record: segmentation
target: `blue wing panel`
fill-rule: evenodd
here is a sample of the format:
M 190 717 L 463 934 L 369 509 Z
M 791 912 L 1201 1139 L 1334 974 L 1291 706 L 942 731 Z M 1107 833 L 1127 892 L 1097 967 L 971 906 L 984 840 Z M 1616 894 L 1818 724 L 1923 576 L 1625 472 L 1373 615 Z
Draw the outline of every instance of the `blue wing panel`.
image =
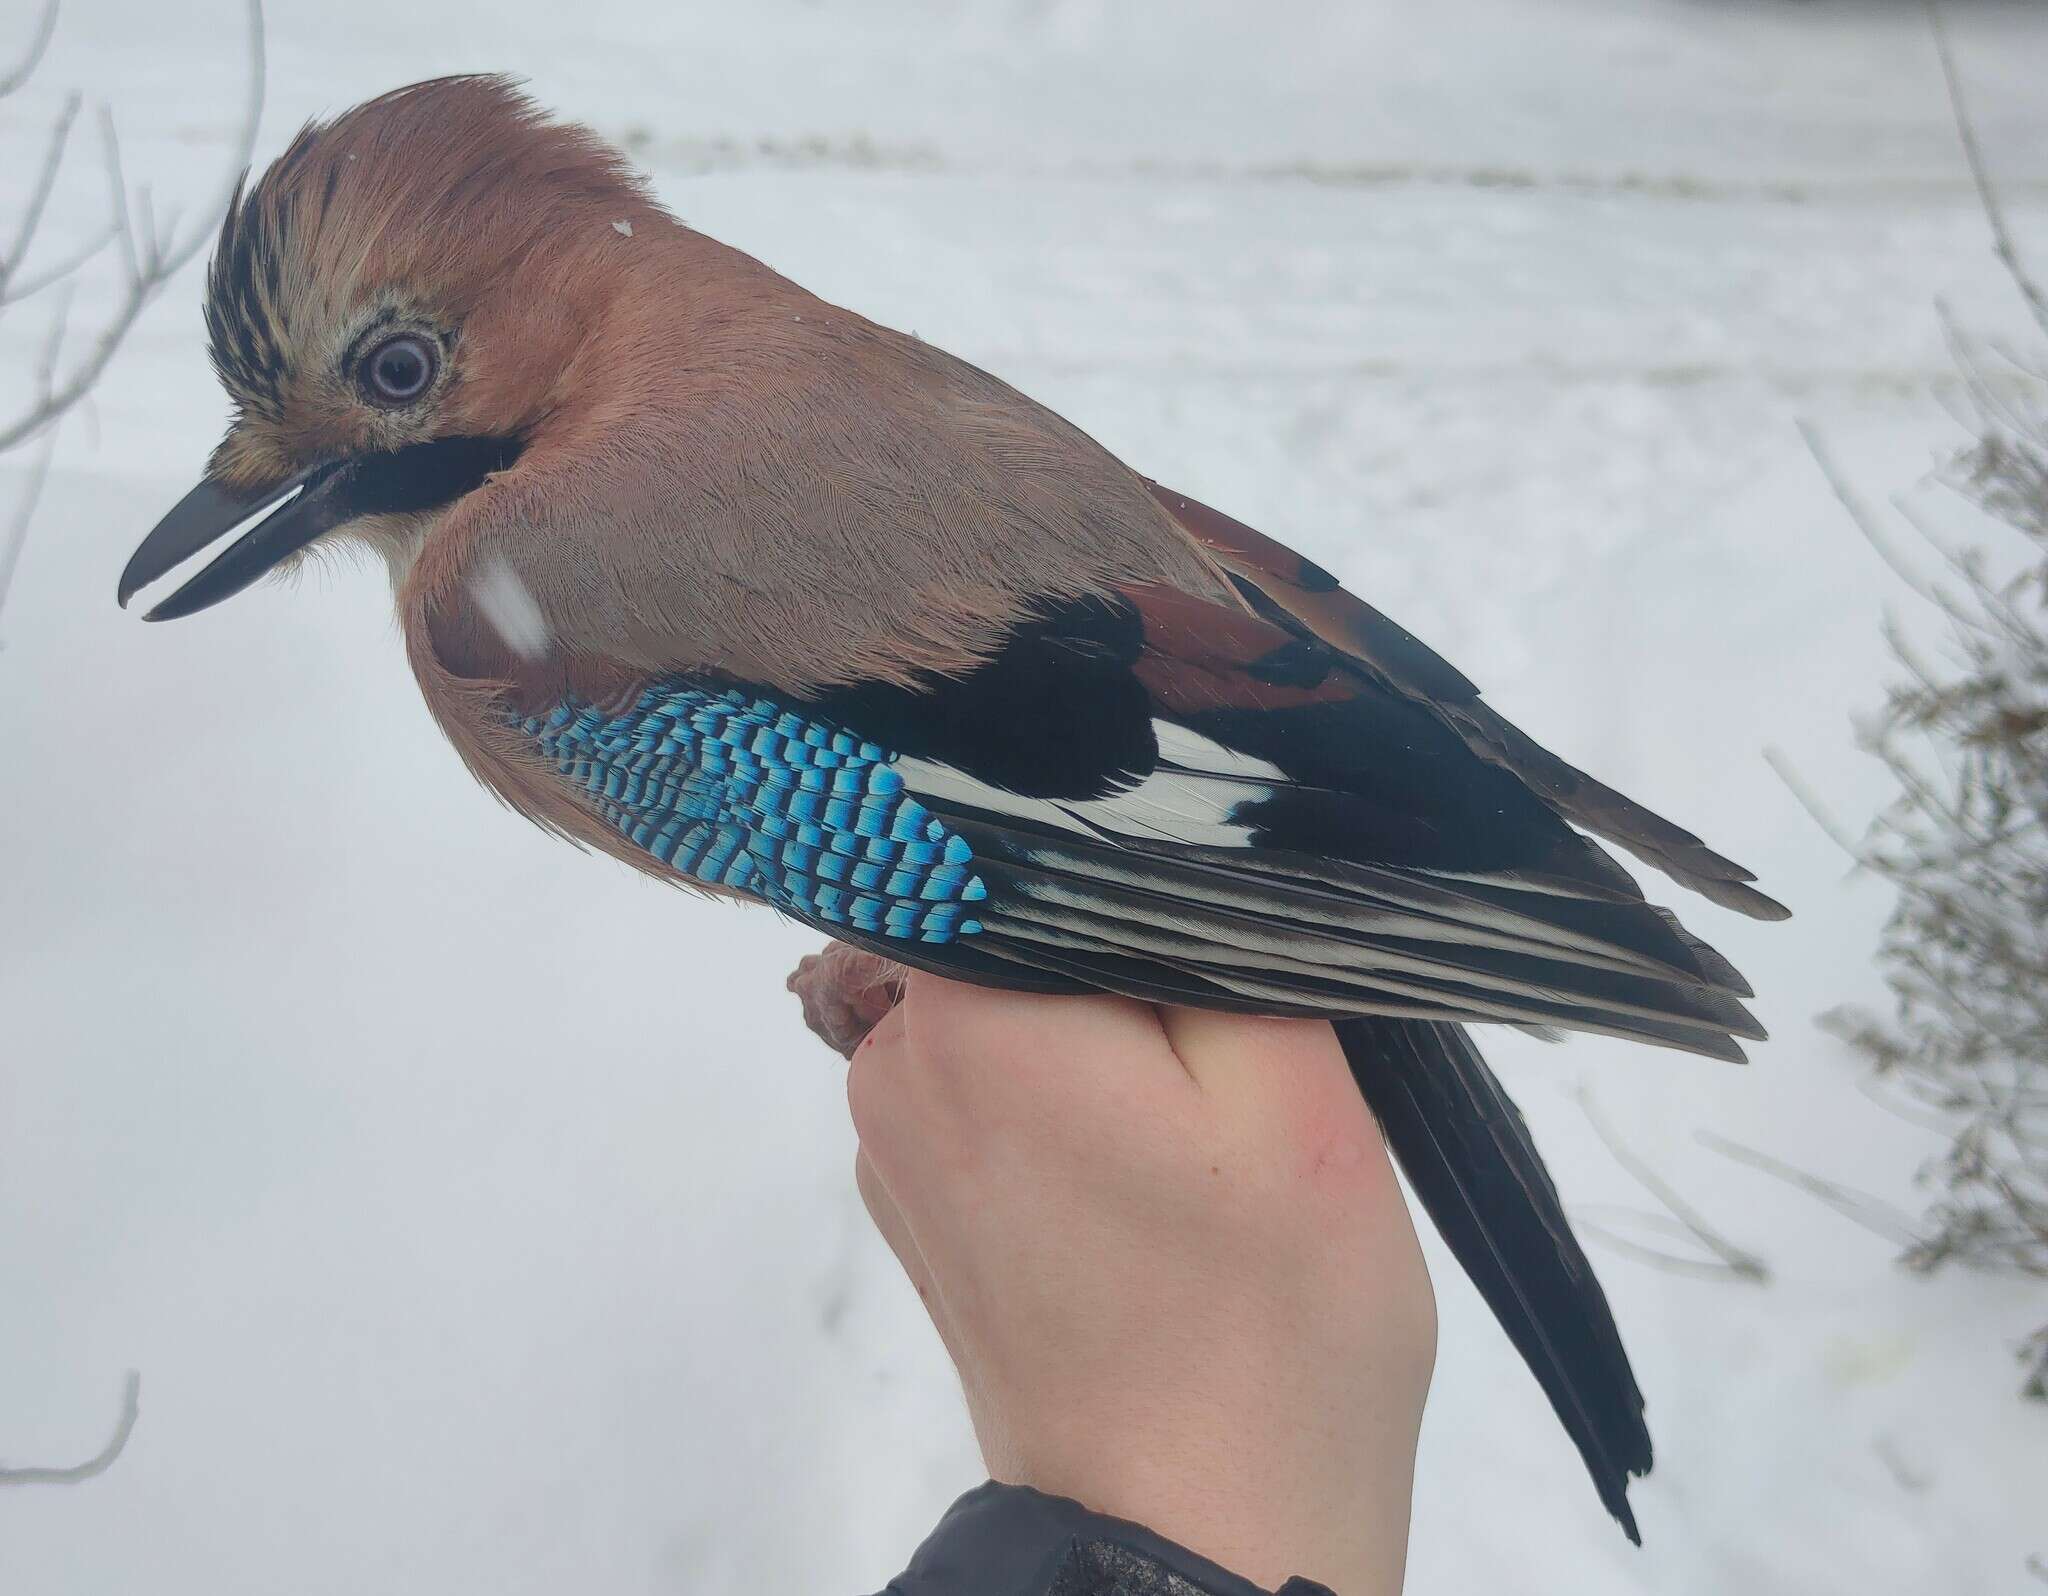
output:
M 627 710 L 613 715 L 572 703 L 518 723 L 562 774 L 588 792 L 607 821 L 647 852 L 695 880 L 750 895 L 814 920 L 893 938 L 941 944 L 982 930 L 968 907 L 987 896 L 968 845 L 905 790 L 892 753 L 813 716 L 738 692 L 677 684 L 650 688 Z

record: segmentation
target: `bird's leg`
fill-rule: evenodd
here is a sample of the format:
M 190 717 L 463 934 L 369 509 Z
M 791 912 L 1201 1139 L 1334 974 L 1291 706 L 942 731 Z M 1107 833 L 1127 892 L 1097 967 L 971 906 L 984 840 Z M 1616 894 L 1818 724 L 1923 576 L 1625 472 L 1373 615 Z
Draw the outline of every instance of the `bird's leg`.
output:
M 806 1025 L 828 1046 L 849 1060 L 862 1041 L 901 998 L 906 967 L 843 943 L 829 942 L 821 952 L 805 956 L 787 979 L 786 988 L 800 998 Z

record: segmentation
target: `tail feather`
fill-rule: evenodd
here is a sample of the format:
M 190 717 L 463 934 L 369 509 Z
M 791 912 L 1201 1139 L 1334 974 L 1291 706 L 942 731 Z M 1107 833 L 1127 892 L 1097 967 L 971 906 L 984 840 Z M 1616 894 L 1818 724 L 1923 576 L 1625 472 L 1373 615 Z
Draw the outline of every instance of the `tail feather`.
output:
M 1603 1291 L 1566 1221 L 1559 1197 L 1518 1110 L 1503 1091 L 1461 1025 L 1368 1017 L 1337 1021 L 1336 1030 L 1358 1083 L 1414 1190 L 1543 1388 L 1586 1463 L 1603 1502 L 1634 1543 L 1641 1539 L 1626 1493 L 1630 1478 L 1648 1473 L 1653 1459 L 1643 1402 Z

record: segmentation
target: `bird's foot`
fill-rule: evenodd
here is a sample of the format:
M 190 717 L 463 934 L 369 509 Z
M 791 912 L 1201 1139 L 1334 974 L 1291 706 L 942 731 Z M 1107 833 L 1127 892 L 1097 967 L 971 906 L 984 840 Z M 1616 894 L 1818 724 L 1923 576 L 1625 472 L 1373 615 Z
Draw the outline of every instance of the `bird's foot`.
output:
M 800 999 L 806 1025 L 833 1050 L 849 1059 L 868 1034 L 900 1000 L 906 972 L 904 966 L 845 944 L 831 941 L 821 952 L 805 956 L 786 980 L 786 988 Z

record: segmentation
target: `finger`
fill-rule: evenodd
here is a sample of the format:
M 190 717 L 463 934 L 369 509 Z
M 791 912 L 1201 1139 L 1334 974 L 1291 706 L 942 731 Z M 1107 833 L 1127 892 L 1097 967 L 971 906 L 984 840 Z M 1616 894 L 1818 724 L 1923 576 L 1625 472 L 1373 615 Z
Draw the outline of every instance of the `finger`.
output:
M 1163 1034 L 1200 1091 L 1227 1118 L 1248 1119 L 1264 1125 L 1298 1122 L 1305 1118 L 1371 1121 L 1331 1027 L 1323 1021 L 1237 1015 L 1170 1006 L 1158 1011 Z
M 932 1086 L 955 1098 L 964 1093 L 993 1106 L 1004 1100 L 1064 1103 L 1077 1112 L 1107 1095 L 1118 1098 L 1185 1085 L 1185 1077 L 1150 1005 L 1109 995 L 1059 996 L 989 990 L 913 971 L 902 1002 L 913 1056 L 932 1073 Z

